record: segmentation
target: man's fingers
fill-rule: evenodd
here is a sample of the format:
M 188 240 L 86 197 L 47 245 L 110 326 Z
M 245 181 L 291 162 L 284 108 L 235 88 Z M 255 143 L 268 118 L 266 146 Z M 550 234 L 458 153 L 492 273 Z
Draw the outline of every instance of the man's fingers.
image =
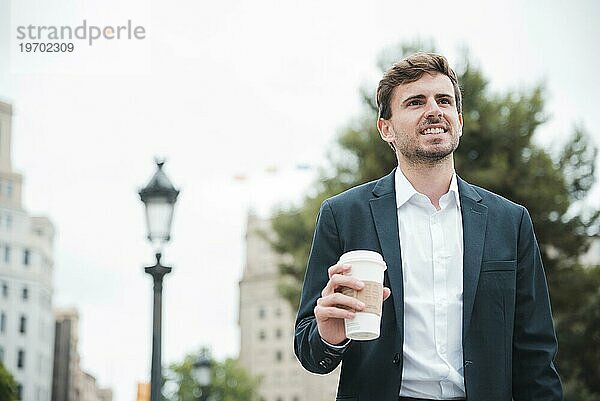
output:
M 353 319 L 355 315 L 354 311 L 333 307 L 326 307 L 318 305 L 314 308 L 314 314 L 317 321 L 322 321 L 330 319 Z
M 342 274 L 347 272 L 350 271 L 351 267 L 350 265 L 344 264 L 337 264 L 330 267 L 329 266 L 328 272 L 328 276 L 330 279 L 333 275 L 338 274 Z
M 391 290 L 389 288 L 385 287 L 383 289 L 383 300 L 385 301 L 391 294 Z
M 323 297 L 335 293 L 336 289 L 343 287 L 347 287 L 355 289 L 360 290 L 364 288 L 364 284 L 363 282 L 352 277 L 339 274 L 334 274 L 330 279 L 321 294 Z
M 346 307 L 355 310 L 361 311 L 365 308 L 365 304 L 357 299 L 340 293 L 333 293 L 333 294 L 317 299 L 317 306 L 326 307 L 331 307 L 341 309 L 341 307 Z

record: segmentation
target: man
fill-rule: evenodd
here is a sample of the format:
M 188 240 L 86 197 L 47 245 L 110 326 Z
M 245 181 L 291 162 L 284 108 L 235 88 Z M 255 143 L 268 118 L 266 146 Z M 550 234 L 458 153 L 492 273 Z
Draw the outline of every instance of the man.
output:
M 351 189 L 327 200 L 321 206 L 309 259 L 295 331 L 295 352 L 304 367 L 314 373 L 327 374 L 342 362 L 337 400 L 384 401 L 398 400 L 545 401 L 562 400 L 561 384 L 553 363 L 557 348 L 544 272 L 530 217 L 525 208 L 488 191 L 469 184 L 455 174 L 453 155 L 462 133 L 461 95 L 456 75 L 442 55 L 419 53 L 410 56 L 391 67 L 384 75 L 377 89 L 378 118 L 377 126 L 381 136 L 392 148 L 397 156 L 398 167 L 381 179 Z M 341 254 L 358 248 L 379 252 L 387 263 L 382 316 L 381 337 L 371 341 L 349 341 L 345 335 L 343 318 L 350 318 L 364 307 L 362 303 L 339 292 L 340 287 L 362 288 L 362 283 L 344 274 L 351 266 L 336 264 Z

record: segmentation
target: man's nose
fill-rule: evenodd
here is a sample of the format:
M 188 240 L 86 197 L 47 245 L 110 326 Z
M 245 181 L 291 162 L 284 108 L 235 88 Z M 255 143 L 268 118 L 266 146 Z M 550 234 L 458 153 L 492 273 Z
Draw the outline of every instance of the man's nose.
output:
M 427 101 L 427 105 L 426 112 L 427 117 L 437 117 L 441 118 L 443 116 L 443 112 L 439 106 L 439 105 L 436 100 L 432 98 Z

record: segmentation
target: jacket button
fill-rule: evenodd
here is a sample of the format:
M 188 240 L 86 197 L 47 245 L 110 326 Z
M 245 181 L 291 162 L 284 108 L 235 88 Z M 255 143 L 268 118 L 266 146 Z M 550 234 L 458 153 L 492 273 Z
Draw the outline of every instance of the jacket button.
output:
M 400 355 L 399 353 L 395 353 L 395 354 L 392 361 L 393 364 L 398 365 L 400 362 Z

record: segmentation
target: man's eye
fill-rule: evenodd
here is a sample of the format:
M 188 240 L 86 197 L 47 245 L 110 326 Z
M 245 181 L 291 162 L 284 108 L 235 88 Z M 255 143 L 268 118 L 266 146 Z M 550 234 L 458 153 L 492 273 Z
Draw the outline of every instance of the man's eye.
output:
M 440 103 L 445 104 L 451 104 L 451 103 L 450 99 L 446 98 L 442 98 L 441 100 L 440 98 Z
M 420 100 L 411 100 L 408 104 L 408 106 L 414 106 L 422 104 Z

